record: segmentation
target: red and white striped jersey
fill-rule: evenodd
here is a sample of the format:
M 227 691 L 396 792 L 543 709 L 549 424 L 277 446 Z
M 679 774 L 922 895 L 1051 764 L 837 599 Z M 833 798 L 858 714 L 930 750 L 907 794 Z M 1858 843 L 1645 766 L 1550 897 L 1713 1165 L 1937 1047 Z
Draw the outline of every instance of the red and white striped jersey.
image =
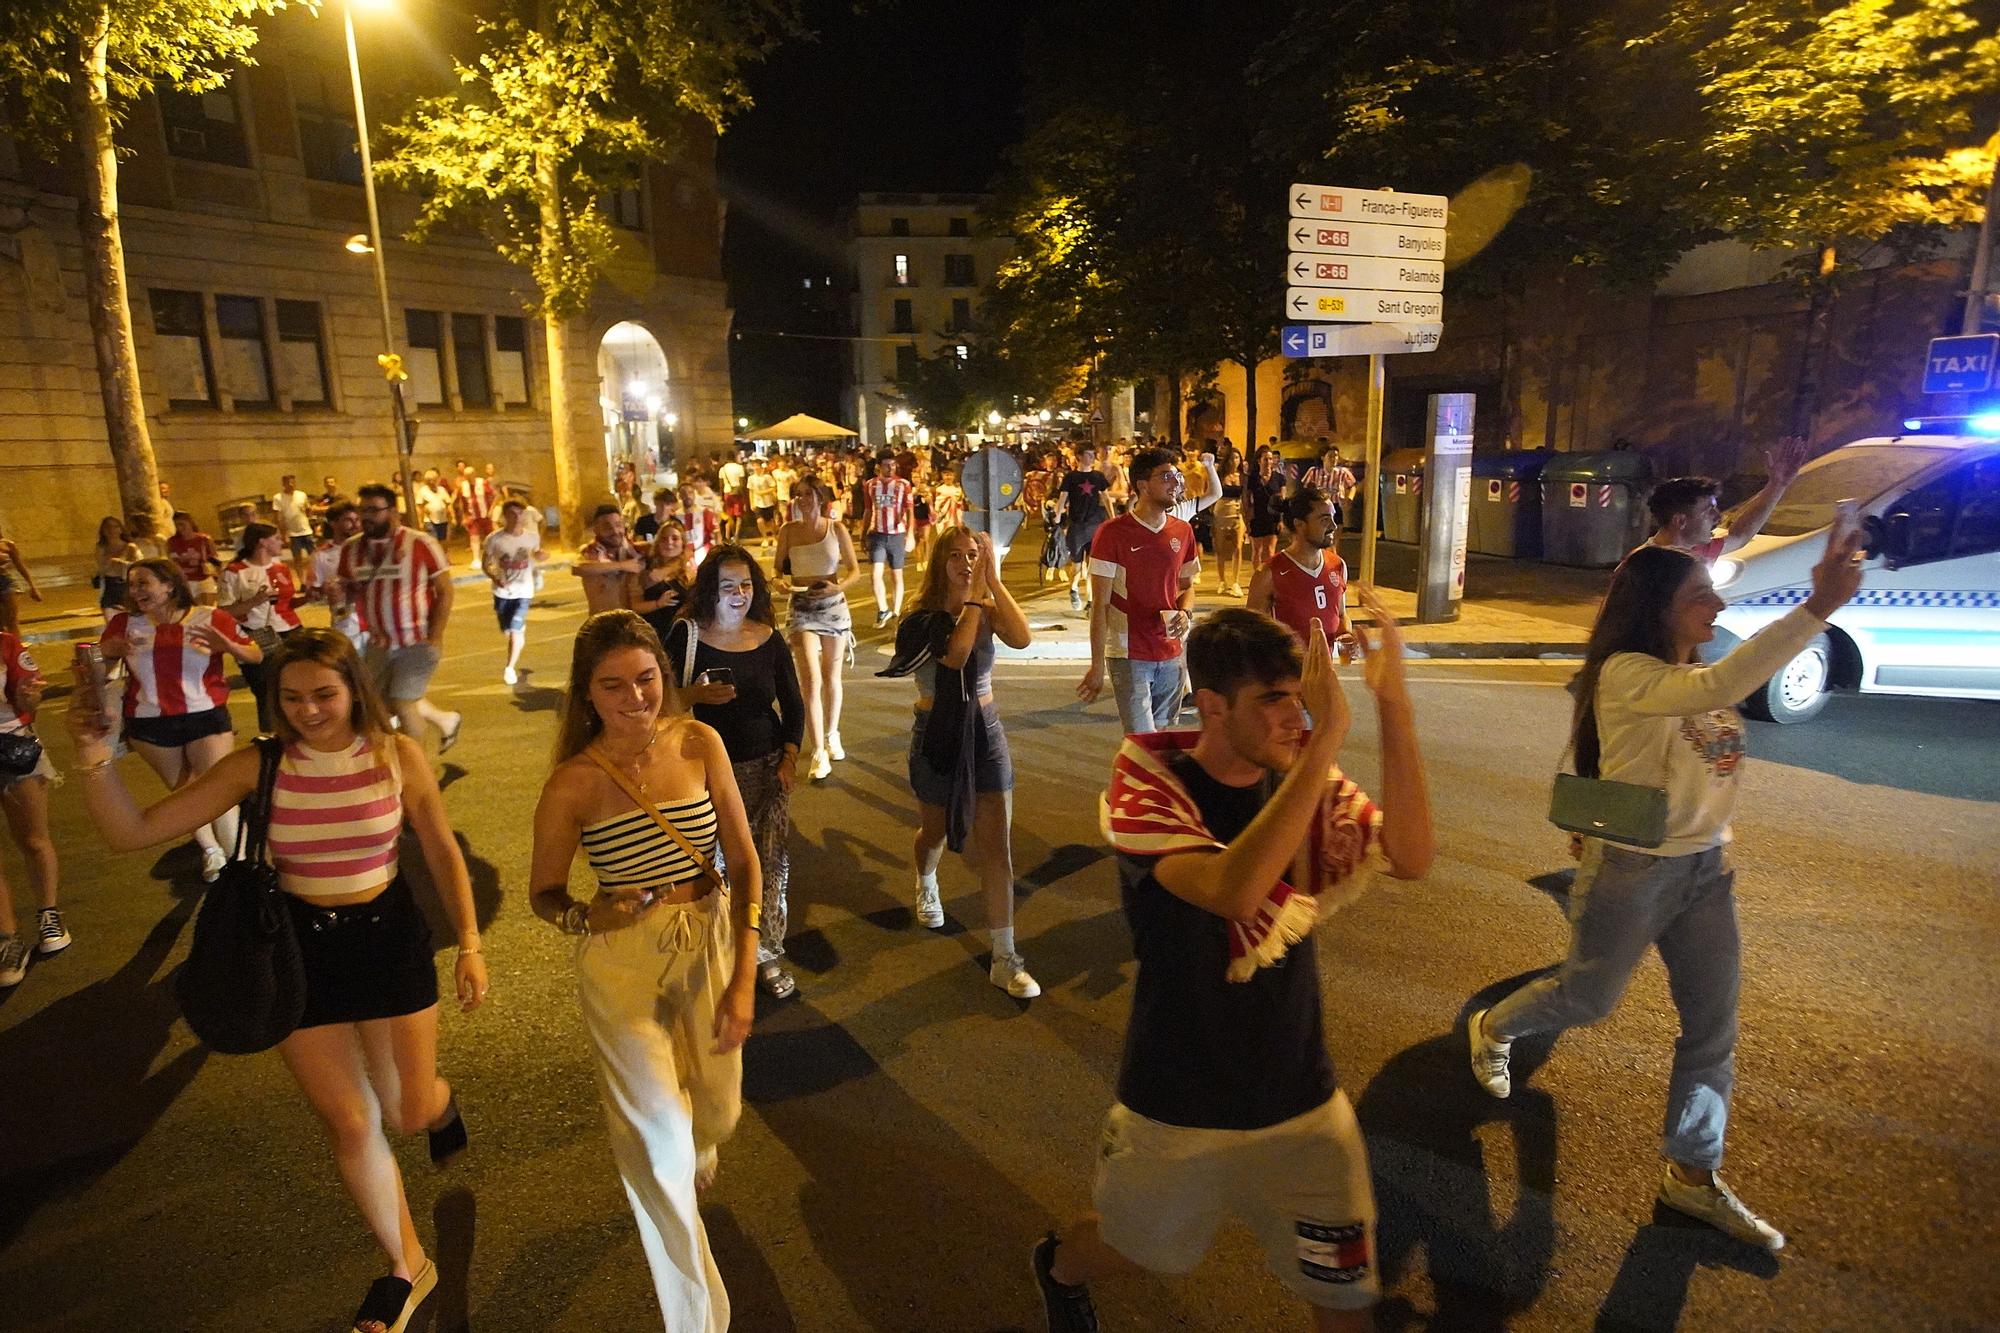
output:
M 913 511 L 914 493 L 912 484 L 902 477 L 893 475 L 887 478 L 869 478 L 863 487 L 869 506 L 869 532 L 890 535 L 903 534 L 909 531 Z
M 0 631 L 0 732 L 20 732 L 33 723 L 33 711 L 22 706 L 21 694 L 24 689 L 44 683 L 37 664 L 23 642 L 15 633 Z
M 482 477 L 462 479 L 458 486 L 458 496 L 464 506 L 464 518 L 476 520 L 485 520 L 491 517 L 495 501 L 495 489 L 493 483 Z
M 209 623 L 226 638 L 243 645 L 251 642 L 232 616 L 221 609 L 199 606 L 187 610 L 178 621 L 159 626 L 143 615 L 120 612 L 109 621 L 104 632 L 107 639 L 124 638 L 128 674 L 122 714 L 129 719 L 187 715 L 227 706 L 229 689 L 224 676 L 226 654 L 212 653 L 195 639 L 192 631 Z
M 342 550 L 338 572 L 371 640 L 393 650 L 422 642 L 427 637 L 433 596 L 431 579 L 450 568 L 441 546 L 430 535 L 408 527 L 398 527 L 386 538 L 378 541 L 361 534 L 347 540 Z
M 272 600 L 245 614 L 242 620 L 243 628 L 254 632 L 267 629 L 280 633 L 300 628 L 302 623 L 294 607 L 296 590 L 289 564 L 279 559 L 264 567 L 255 567 L 242 559 L 226 565 L 220 580 L 218 600 L 227 606 L 247 600 L 268 588 Z

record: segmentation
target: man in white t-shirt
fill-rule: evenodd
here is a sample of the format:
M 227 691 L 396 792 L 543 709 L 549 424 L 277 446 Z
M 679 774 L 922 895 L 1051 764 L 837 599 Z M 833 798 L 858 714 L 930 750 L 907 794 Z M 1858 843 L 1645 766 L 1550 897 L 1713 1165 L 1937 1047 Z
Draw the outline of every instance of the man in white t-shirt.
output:
M 337 498 L 327 509 L 324 518 L 325 541 L 316 549 L 309 565 L 305 585 L 309 599 L 321 600 L 328 606 L 331 628 L 347 637 L 359 652 L 366 648 L 367 636 L 361 627 L 359 614 L 338 574 L 343 545 L 361 532 L 361 522 L 355 502 Z
M 314 541 L 310 497 L 298 487 L 295 474 L 284 474 L 277 492 L 271 498 L 276 525 L 289 544 L 295 576 L 302 581 L 307 563 L 314 553 Z
M 510 686 L 518 681 L 518 662 L 525 644 L 526 612 L 536 586 L 536 564 L 543 557 L 538 538 L 527 518 L 527 506 L 518 499 L 507 499 L 501 506 L 502 527 L 486 539 L 482 555 L 483 569 L 493 586 L 493 603 L 497 621 L 508 645 L 508 658 L 501 677 Z

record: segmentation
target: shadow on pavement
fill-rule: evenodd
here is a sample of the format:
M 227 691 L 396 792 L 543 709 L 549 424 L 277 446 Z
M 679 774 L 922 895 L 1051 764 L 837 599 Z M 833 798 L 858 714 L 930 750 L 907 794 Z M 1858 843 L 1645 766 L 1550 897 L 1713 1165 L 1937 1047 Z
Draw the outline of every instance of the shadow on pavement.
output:
M 434 953 L 456 948 L 456 929 L 443 907 L 419 842 L 413 833 L 405 830 L 399 849 L 400 866 L 430 930 Z M 498 869 L 492 863 L 474 854 L 466 834 L 455 831 L 454 836 L 468 872 L 476 919 L 481 930 L 487 930 L 498 914 L 503 896 Z
M 717 1267 L 723 1273 L 729 1299 L 731 1328 L 753 1329 L 763 1333 L 796 1333 L 800 1326 L 787 1307 L 776 1273 L 755 1241 L 726 1206 L 710 1205 L 700 1209 Z
M 1670 1333 L 1678 1327 L 1693 1273 L 1700 1268 L 1731 1268 L 1766 1280 L 1776 1277 L 1780 1268 L 1777 1257 L 1743 1244 L 1656 1202 L 1652 1222 L 1638 1228 L 1593 1326 L 1600 1333 Z
M 1557 1147 L 1557 1116 L 1551 1097 L 1526 1083 L 1554 1049 L 1553 1039 L 1522 1038 L 1514 1043 L 1512 1096 L 1502 1102 L 1479 1089 L 1468 1068 L 1465 1023 L 1469 1014 L 1542 974 L 1541 970 L 1494 983 L 1469 1000 L 1449 1032 L 1404 1050 L 1383 1066 L 1362 1094 L 1355 1111 L 1369 1143 L 1378 1207 L 1378 1259 L 1383 1289 L 1394 1290 L 1422 1249 L 1437 1309 L 1428 1319 L 1404 1296 L 1390 1297 L 1378 1311 L 1377 1326 L 1385 1331 L 1424 1327 L 1452 1333 L 1496 1333 L 1533 1305 L 1547 1281 L 1555 1243 L 1552 1203 Z M 1513 1215 L 1497 1219 L 1480 1130 L 1491 1123 L 1512 1131 L 1516 1177 Z
M 12 1161 L 0 1181 L 0 1252 L 19 1236 L 35 1211 L 54 1199 L 82 1195 L 136 1145 L 199 1072 L 209 1052 L 193 1044 L 155 1072 L 153 1068 L 181 1013 L 172 988 L 173 973 L 155 977 L 194 914 L 197 898 L 182 896 L 151 929 L 131 957 L 112 974 L 54 1002 L 0 1035 L 0 1068 L 10 1071 L 7 1096 L 0 1100 L 0 1144 L 7 1144 Z
M 432 1206 L 435 1241 L 431 1253 L 438 1272 L 438 1283 L 422 1314 L 430 1322 L 421 1326 L 435 1333 L 470 1333 L 469 1276 L 474 1259 L 477 1215 L 476 1197 L 470 1189 L 460 1186 L 442 1192 Z M 413 1320 L 412 1333 L 420 1326 Z

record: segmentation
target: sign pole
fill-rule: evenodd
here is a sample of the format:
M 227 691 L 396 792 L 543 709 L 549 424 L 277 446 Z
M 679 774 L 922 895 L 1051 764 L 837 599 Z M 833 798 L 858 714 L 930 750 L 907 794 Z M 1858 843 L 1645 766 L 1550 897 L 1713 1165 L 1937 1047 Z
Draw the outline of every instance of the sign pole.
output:
M 1361 584 L 1372 587 L 1375 583 L 1377 534 L 1379 523 L 1380 489 L 1382 459 L 1385 375 L 1386 362 L 1382 353 L 1369 355 L 1366 403 L 1365 464 L 1366 487 L 1363 497 L 1363 511 L 1361 555 Z
M 1422 502 L 1424 520 L 1419 551 L 1417 622 L 1423 625 L 1456 621 L 1464 591 L 1475 395 L 1468 392 L 1430 395 L 1426 414 L 1429 431 Z

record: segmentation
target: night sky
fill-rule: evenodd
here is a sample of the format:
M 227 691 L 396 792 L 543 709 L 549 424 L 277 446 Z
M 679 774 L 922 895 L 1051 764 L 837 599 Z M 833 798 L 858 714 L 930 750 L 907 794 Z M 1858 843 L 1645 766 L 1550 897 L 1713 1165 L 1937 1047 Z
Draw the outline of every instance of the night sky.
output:
M 737 411 L 762 419 L 799 410 L 837 420 L 845 343 L 759 336 L 771 332 L 840 332 L 843 312 L 819 301 L 819 280 L 842 274 L 841 224 L 844 212 L 864 190 L 969 191 L 985 189 L 1000 164 L 1003 151 L 1019 137 L 1022 43 L 1028 3 L 969 4 L 952 0 L 872 0 L 857 15 L 854 0 L 807 0 L 807 18 L 818 40 L 789 43 L 749 77 L 756 105 L 732 124 L 721 140 L 719 173 L 728 208 L 723 261 L 741 337 L 731 344 Z

